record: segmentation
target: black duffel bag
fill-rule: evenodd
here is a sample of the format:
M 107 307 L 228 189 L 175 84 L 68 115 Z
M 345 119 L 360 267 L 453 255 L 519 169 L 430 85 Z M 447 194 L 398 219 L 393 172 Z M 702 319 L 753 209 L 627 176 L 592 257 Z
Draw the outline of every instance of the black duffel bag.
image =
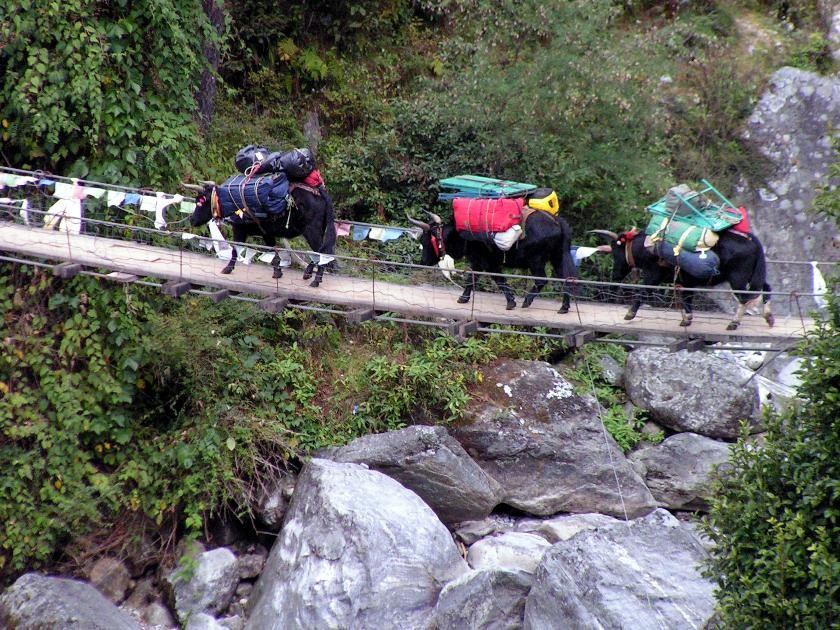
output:
M 237 170 L 242 173 L 246 173 L 248 169 L 258 162 L 262 162 L 267 159 L 271 152 L 266 147 L 250 144 L 240 149 L 235 158 L 235 165 Z
M 286 173 L 290 180 L 304 180 L 315 168 L 315 161 L 311 151 L 306 147 L 301 149 L 294 149 L 279 156 L 279 162 Z

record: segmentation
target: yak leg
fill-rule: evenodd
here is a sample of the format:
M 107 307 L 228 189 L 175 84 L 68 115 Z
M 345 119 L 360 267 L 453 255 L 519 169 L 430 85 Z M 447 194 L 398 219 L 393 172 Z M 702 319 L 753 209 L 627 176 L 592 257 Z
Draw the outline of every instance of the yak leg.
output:
M 310 284 L 309 287 L 317 288 L 321 284 L 326 265 L 316 265 L 315 270 L 315 276 L 313 280 Z
M 282 278 L 283 274 L 280 255 L 278 251 L 275 251 L 275 254 L 273 258 L 271 263 L 273 270 L 272 277 L 275 279 Z
M 316 262 L 310 261 L 307 265 L 304 271 L 303 277 L 304 281 L 310 279 L 312 276 L 316 266 Z
M 476 274 L 470 273 L 461 296 L 458 297 L 457 302 L 460 304 L 464 304 L 469 302 L 471 297 L 472 292 L 477 288 L 477 279 Z
M 694 293 L 689 290 L 684 292 L 680 292 L 682 304 L 682 318 L 679 326 L 686 327 L 690 326 L 693 320 L 693 299 Z
M 506 310 L 513 310 L 516 306 L 516 302 L 514 293 L 504 276 L 498 275 L 494 275 L 493 278 L 497 285 L 504 295 L 506 300 Z M 533 302 L 533 297 L 531 299 Z
M 221 273 L 226 275 L 231 274 L 235 267 L 238 255 L 237 249 L 233 246 L 231 246 L 231 256 L 229 261 L 226 265 L 222 270 Z
M 527 293 L 522 304 L 522 308 L 528 308 L 532 304 L 534 300 L 541 292 L 544 287 L 547 283 L 547 280 L 543 279 L 535 280 L 533 288 Z M 538 273 L 544 274 L 544 270 Z M 535 276 L 538 274 L 534 274 Z

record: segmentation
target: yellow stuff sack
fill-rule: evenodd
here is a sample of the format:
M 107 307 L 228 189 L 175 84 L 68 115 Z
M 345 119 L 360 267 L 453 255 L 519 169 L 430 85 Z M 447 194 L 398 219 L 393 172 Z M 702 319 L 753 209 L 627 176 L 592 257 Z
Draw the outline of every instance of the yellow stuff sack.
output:
M 545 211 L 554 216 L 558 214 L 560 206 L 558 196 L 554 190 L 546 188 L 541 188 L 528 195 L 527 206 L 533 209 Z

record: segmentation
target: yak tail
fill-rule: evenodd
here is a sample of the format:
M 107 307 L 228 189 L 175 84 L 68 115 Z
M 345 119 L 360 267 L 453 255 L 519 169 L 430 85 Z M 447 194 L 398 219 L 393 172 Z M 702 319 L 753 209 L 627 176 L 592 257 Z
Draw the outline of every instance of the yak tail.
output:
M 321 186 L 320 191 L 326 203 L 325 214 L 325 223 L 323 239 L 321 248 L 322 253 L 331 254 L 335 254 L 335 249 L 337 237 L 337 233 L 335 223 L 335 212 L 332 198 L 327 191 L 325 186 Z
M 760 295 L 764 293 L 764 299 L 765 303 L 770 302 L 771 292 L 771 288 L 767 281 L 767 266 L 765 252 L 764 248 L 757 236 L 752 233 L 752 238 L 757 247 L 756 260 L 752 275 L 749 281 L 749 287 L 751 291 L 754 291 Z

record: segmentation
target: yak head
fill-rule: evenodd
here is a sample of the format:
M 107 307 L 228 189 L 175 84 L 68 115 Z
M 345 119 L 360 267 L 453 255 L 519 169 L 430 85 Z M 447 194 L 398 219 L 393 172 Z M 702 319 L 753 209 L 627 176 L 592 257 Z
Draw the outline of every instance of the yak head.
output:
M 207 224 L 213 218 L 212 203 L 212 195 L 214 191 L 214 185 L 207 184 L 203 186 L 203 191 L 198 194 L 196 198 L 196 206 L 189 218 L 190 224 L 194 227 L 198 227 Z
M 593 233 L 609 239 L 609 245 L 602 245 L 598 247 L 598 251 L 607 252 L 611 253 L 613 257 L 613 264 L 612 279 L 625 278 L 633 269 L 630 263 L 631 257 L 628 258 L 627 250 L 632 247 L 633 240 L 641 234 L 643 239 L 644 236 L 639 229 L 634 228 L 620 234 L 607 230 L 590 230 L 589 233 Z
M 438 264 L 447 254 L 444 232 L 445 230 L 441 217 L 426 210 L 426 214 L 430 217 L 430 223 L 415 219 L 406 214 L 409 222 L 421 228 L 422 232 L 418 240 L 421 246 L 421 257 L 420 264 L 426 266 L 433 266 Z

